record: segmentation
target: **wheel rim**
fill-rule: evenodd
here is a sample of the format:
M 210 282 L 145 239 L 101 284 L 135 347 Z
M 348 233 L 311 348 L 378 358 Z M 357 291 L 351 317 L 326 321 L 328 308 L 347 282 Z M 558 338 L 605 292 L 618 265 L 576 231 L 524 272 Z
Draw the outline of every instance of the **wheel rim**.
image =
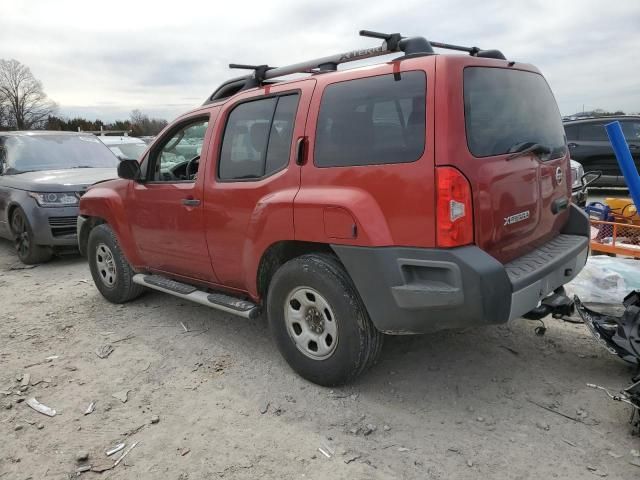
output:
M 317 360 L 322 360 L 331 356 L 334 352 L 338 343 L 338 328 L 334 314 L 327 300 L 315 289 L 308 287 L 301 287 L 294 290 L 288 295 L 284 305 L 286 326 L 291 339 L 299 350 L 308 357 Z
M 15 238 L 15 247 L 18 254 L 22 259 L 28 256 L 31 244 L 31 241 L 26 221 L 22 213 L 18 212 L 13 215 L 12 228 Z
M 106 286 L 111 287 L 115 286 L 117 272 L 116 265 L 113 254 L 109 247 L 103 243 L 99 243 L 96 249 L 95 261 L 98 273 L 101 280 Z

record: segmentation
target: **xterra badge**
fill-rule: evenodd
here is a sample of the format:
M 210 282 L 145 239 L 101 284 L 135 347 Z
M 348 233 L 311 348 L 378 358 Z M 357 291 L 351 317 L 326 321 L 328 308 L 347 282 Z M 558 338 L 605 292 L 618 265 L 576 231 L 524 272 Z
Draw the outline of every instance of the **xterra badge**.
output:
M 530 211 L 528 210 L 504 218 L 504 226 L 507 226 L 524 220 L 528 219 L 530 215 Z

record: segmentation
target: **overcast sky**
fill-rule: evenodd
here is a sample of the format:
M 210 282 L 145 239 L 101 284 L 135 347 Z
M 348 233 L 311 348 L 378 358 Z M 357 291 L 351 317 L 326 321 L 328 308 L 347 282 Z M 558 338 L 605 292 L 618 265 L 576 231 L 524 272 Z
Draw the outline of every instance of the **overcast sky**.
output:
M 563 114 L 598 108 L 640 112 L 640 0 L 537 0 L 517 1 L 483 0 L 321 1 L 285 0 L 220 2 L 187 0 L 151 1 L 0 0 L 0 58 L 14 58 L 30 67 L 35 76 L 43 82 L 47 94 L 59 104 L 61 114 L 108 120 L 127 117 L 133 108 L 169 119 L 200 104 L 223 79 L 244 73 L 227 69 L 228 63 L 266 63 L 276 66 L 361 47 L 377 45 L 379 41 L 356 36 L 359 29 L 398 32 L 408 36 L 421 35 L 436 41 L 501 49 L 509 59 L 535 64 L 545 74 L 555 94 Z

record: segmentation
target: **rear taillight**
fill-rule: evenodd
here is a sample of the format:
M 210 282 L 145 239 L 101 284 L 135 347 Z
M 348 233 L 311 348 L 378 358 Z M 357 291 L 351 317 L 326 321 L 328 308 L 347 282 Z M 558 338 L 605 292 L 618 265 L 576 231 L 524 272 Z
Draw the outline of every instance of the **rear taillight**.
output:
M 437 204 L 436 216 L 437 220 L 437 247 L 454 247 L 473 243 L 473 218 L 471 194 L 471 189 L 468 181 L 460 171 L 453 167 L 445 166 L 436 168 Z

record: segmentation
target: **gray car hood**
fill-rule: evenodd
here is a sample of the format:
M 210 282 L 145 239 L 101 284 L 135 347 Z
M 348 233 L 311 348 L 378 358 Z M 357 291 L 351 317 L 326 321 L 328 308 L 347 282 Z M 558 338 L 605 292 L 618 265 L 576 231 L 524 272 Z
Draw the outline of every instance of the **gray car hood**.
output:
M 76 169 L 50 170 L 45 171 L 29 172 L 19 174 L 0 176 L 0 185 L 4 185 L 13 188 L 37 192 L 56 192 L 79 191 L 95 183 L 111 179 L 117 178 L 117 170 L 114 168 L 80 168 Z

